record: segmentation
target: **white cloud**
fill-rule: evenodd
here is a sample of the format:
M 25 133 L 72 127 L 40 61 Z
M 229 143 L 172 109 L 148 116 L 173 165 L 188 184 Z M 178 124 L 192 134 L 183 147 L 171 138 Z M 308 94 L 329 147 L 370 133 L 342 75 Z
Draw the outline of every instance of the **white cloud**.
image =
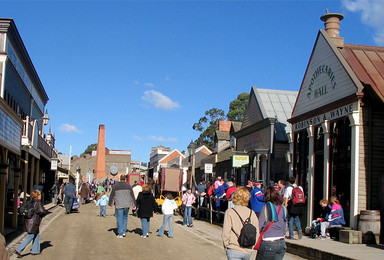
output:
M 136 80 L 132 82 L 136 85 L 140 85 L 140 82 Z
M 361 19 L 363 23 L 374 28 L 375 32 L 374 41 L 379 45 L 384 45 L 384 1 L 372 0 L 342 0 L 343 5 L 351 12 L 361 12 Z
M 179 108 L 180 106 L 177 102 L 173 101 L 168 97 L 159 92 L 158 92 L 154 90 L 149 90 L 144 92 L 144 97 L 143 95 L 142 99 L 149 104 L 152 104 L 156 109 L 165 110 L 171 110 Z
M 82 133 L 82 131 L 76 128 L 76 126 L 64 123 L 64 124 L 61 125 L 59 129 L 60 131 L 69 133 L 73 132 L 74 133 Z
M 157 136 L 151 135 L 149 138 L 154 141 L 161 142 L 177 142 L 177 139 L 172 137 L 166 138 L 165 138 L 161 136 Z
M 138 141 L 143 141 L 144 139 L 142 137 L 138 136 L 132 136 L 132 138 Z

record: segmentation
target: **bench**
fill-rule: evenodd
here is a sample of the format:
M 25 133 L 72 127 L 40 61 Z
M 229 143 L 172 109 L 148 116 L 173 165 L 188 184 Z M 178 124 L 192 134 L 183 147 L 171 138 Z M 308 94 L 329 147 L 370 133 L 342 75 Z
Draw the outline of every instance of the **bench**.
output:
M 331 238 L 334 238 L 335 240 L 339 240 L 339 234 L 341 230 L 351 230 L 351 228 L 349 227 L 345 227 L 338 225 L 336 226 L 332 226 L 328 228 L 328 232 Z

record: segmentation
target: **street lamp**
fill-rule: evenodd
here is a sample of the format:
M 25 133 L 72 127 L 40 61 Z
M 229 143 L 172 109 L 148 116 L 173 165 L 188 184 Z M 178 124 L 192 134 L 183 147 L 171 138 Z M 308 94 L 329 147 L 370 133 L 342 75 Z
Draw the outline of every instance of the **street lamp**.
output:
M 190 179 L 190 188 L 192 188 L 192 178 L 195 182 L 195 156 L 196 146 L 194 142 L 192 141 L 191 141 L 187 148 L 188 148 L 189 156 L 192 156 L 192 169 Z
M 48 115 L 48 111 L 46 109 L 45 113 L 42 118 L 43 125 L 42 126 L 42 136 L 44 136 L 44 126 L 48 124 L 49 120 L 50 119 Z

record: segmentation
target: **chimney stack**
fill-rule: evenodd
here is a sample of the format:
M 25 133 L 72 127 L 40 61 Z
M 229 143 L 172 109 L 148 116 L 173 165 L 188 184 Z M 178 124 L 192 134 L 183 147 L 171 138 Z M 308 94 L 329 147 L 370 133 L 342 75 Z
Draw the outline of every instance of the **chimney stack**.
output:
M 320 20 L 324 21 L 325 29 L 327 33 L 333 40 L 337 47 L 344 47 L 344 39 L 340 37 L 340 21 L 345 17 L 341 14 L 335 13 L 329 13 L 327 8 L 326 10 L 326 14 L 321 16 Z
M 97 146 L 96 164 L 95 167 L 95 174 L 94 178 L 97 179 L 99 178 L 106 177 L 106 166 L 105 168 L 106 163 L 105 154 L 106 154 L 105 149 L 105 126 L 103 125 L 99 125 L 98 141 Z

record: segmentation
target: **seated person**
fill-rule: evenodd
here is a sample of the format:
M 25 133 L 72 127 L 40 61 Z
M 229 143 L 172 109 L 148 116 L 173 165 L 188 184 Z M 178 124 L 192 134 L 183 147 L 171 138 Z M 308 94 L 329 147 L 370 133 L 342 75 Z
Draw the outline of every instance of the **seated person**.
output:
M 318 238 L 320 234 L 320 226 L 322 222 L 327 221 L 327 219 L 331 211 L 331 206 L 328 201 L 327 199 L 322 199 L 320 202 L 322 209 L 321 213 L 317 219 L 312 221 L 311 237 L 314 238 Z
M 321 222 L 321 237 L 324 238 L 326 237 L 326 231 L 329 227 L 334 226 L 341 226 L 346 224 L 345 220 L 344 219 L 344 215 L 343 210 L 337 198 L 337 197 L 334 196 L 330 198 L 331 211 L 328 216 L 327 221 Z

